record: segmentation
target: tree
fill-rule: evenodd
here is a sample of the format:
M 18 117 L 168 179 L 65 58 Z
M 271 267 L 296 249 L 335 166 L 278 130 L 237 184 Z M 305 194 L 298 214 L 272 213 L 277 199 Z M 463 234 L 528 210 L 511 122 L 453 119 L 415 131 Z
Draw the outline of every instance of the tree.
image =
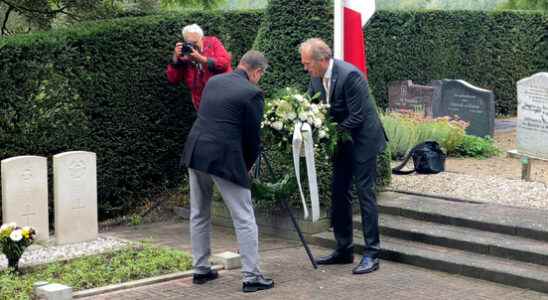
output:
M 131 15 L 140 15 L 153 13 L 160 9 L 170 10 L 190 7 L 200 9 L 214 9 L 227 0 L 0 0 L 0 36 L 8 35 L 39 30 L 47 30 L 58 24 L 70 24 L 87 20 L 105 19 Z

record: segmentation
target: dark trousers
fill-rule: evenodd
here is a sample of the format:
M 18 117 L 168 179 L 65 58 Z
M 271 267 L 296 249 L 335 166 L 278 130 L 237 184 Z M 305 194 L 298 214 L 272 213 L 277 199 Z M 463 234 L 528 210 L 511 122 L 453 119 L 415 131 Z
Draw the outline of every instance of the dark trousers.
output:
M 345 145 L 340 148 L 333 161 L 332 198 L 331 217 L 335 238 L 337 242 L 337 251 L 346 252 L 349 248 L 353 246 L 353 230 L 351 189 L 354 176 L 361 214 L 365 246 L 364 255 L 374 258 L 378 257 L 380 250 L 380 244 L 378 224 L 378 210 L 375 192 L 375 185 L 377 154 L 363 162 L 358 162 L 354 160 L 351 145 Z

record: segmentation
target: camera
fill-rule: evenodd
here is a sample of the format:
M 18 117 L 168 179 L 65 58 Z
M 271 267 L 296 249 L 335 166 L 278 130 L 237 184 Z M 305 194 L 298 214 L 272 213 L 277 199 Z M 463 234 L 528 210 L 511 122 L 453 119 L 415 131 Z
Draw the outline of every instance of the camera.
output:
M 181 48 L 182 55 L 186 56 L 187 55 L 191 54 L 193 51 L 193 49 L 196 49 L 196 45 L 192 43 L 188 42 L 183 42 L 182 49 Z

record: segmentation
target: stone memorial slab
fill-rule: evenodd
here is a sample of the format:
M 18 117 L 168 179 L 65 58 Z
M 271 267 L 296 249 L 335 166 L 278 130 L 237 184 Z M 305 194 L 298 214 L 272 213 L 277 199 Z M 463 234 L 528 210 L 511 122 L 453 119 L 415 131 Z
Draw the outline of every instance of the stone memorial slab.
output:
M 403 81 L 394 81 L 389 84 L 389 107 L 390 111 L 403 112 L 422 112 L 427 117 L 433 117 L 432 107 L 432 103 L 434 91 L 434 88 L 430 86 L 419 85 L 415 84 L 410 80 Z
M 45 157 L 33 156 L 18 156 L 1 161 L 2 193 L 2 203 L 3 223 L 15 222 L 19 226 L 32 226 L 36 231 L 37 240 L 46 241 L 49 239 L 48 204 L 48 193 L 47 160 Z
M 53 157 L 54 177 L 54 202 L 55 224 L 55 233 L 57 244 L 67 244 L 93 240 L 97 239 L 98 231 L 97 190 L 96 163 L 96 157 L 95 153 L 80 151 L 75 151 L 58 154 Z
M 433 111 L 434 117 L 452 116 L 458 116 L 460 119 L 470 123 L 465 133 L 481 137 L 489 136 L 494 137 L 495 111 L 495 97 L 494 92 L 476 87 L 462 80 L 442 80 L 441 84 L 437 81 L 433 83 L 434 89 L 439 88 L 440 92 L 434 92 L 433 107 Z
M 517 128 L 517 149 L 520 154 L 527 154 L 542 159 L 548 159 L 548 73 L 538 73 L 530 77 L 518 81 L 517 86 L 518 103 Z

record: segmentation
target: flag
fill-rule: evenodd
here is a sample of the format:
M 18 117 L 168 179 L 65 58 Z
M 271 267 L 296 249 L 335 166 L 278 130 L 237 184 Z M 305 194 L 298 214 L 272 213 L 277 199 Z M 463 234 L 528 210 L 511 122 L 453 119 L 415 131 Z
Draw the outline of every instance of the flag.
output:
M 367 74 L 366 61 L 365 38 L 363 32 L 363 27 L 375 12 L 375 0 L 337 0 L 335 6 L 335 58 L 342 58 L 346 61 L 352 64 Z

